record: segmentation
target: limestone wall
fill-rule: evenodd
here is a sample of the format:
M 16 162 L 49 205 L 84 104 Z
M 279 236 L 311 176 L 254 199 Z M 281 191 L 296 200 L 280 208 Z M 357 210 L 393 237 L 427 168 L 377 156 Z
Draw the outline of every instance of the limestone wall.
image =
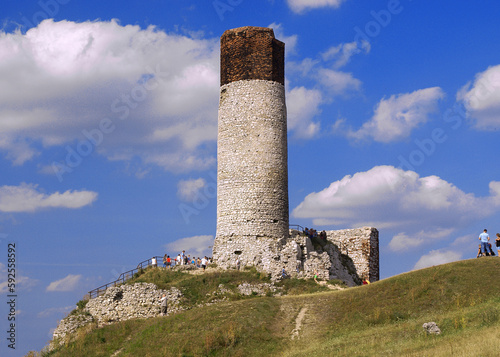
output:
M 372 227 L 363 227 L 363 228 L 339 230 L 333 231 L 326 231 L 327 235 L 327 239 L 337 245 L 342 253 L 348 256 L 353 262 L 359 278 L 368 277 L 370 282 L 379 281 L 379 234 L 377 229 Z
M 287 154 L 287 130 L 284 86 L 279 83 L 261 80 L 251 80 L 233 82 L 222 86 L 219 111 L 217 200 L 217 231 L 214 244 L 213 255 L 219 266 L 228 267 L 236 258 L 235 252 L 239 252 L 242 265 L 263 265 L 269 259 L 274 260 L 278 253 L 279 240 L 287 237 L 289 224 Z

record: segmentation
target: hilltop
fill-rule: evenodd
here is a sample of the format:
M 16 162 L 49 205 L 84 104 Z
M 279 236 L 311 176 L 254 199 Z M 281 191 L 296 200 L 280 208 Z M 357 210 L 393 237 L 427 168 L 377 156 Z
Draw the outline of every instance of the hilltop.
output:
M 130 283 L 141 281 L 154 283 L 164 288 L 176 285 L 183 292 L 190 309 L 170 316 L 125 321 L 98 328 L 85 328 L 77 332 L 73 341 L 47 354 L 51 356 L 300 356 L 308 355 L 337 356 L 451 356 L 497 356 L 500 349 L 500 283 L 490 275 L 500 269 L 500 259 L 492 257 L 456 262 L 403 274 L 368 285 L 334 291 L 317 285 L 309 280 L 286 280 L 283 285 L 283 296 L 232 295 L 225 301 L 206 305 L 211 290 L 222 284 L 230 289 L 244 281 L 255 283 L 267 279 L 254 271 L 242 272 L 214 272 L 201 275 L 190 275 L 178 272 L 147 272 Z M 435 321 L 442 331 L 441 335 L 426 335 L 421 324 Z

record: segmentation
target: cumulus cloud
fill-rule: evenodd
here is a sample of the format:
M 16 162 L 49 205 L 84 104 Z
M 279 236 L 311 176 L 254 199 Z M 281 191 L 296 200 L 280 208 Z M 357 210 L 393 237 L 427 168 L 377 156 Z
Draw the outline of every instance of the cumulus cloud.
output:
M 323 61 L 333 61 L 333 67 L 337 69 L 346 65 L 350 60 L 353 55 L 361 53 L 369 53 L 371 48 L 369 42 L 365 41 L 358 42 L 344 43 L 334 46 L 330 47 L 327 51 L 322 54 Z
M 78 286 L 81 280 L 82 276 L 83 275 L 76 275 L 70 274 L 67 276 L 59 280 L 52 282 L 47 286 L 46 291 L 59 292 L 67 292 L 75 290 Z
M 415 270 L 437 265 L 444 264 L 460 260 L 462 258 L 462 254 L 458 252 L 449 250 L 432 250 L 427 254 L 422 256 L 417 262 L 413 268 Z
M 489 67 L 486 71 L 476 74 L 474 81 L 467 83 L 457 94 L 457 100 L 462 101 L 467 109 L 468 114 L 473 120 L 473 127 L 478 130 L 498 130 L 500 127 L 500 65 Z
M 312 120 L 320 111 L 319 107 L 322 102 L 322 95 L 320 91 L 316 89 L 307 89 L 304 87 L 296 87 L 286 92 L 287 102 L 287 119 L 288 129 L 294 131 L 297 137 L 306 138 L 312 138 L 318 133 L 320 126 L 319 122 L 315 122 Z
M 351 92 L 356 92 L 360 90 L 362 84 L 360 80 L 355 78 L 351 73 L 342 72 L 326 68 L 322 68 L 318 70 L 318 74 L 317 76 L 319 83 L 323 85 L 328 91 L 331 95 L 335 96 L 347 94 Z
M 453 228 L 445 229 L 439 229 L 439 228 L 434 231 L 426 232 L 428 231 L 420 231 L 411 235 L 409 235 L 404 232 L 399 233 L 393 237 L 389 244 L 389 248 L 393 251 L 407 251 L 411 249 L 419 246 L 425 243 L 430 241 L 434 241 L 449 236 L 454 230 Z
M 177 186 L 178 188 L 177 194 L 180 199 L 188 202 L 193 201 L 197 198 L 199 194 L 201 189 L 203 189 L 206 185 L 206 181 L 202 178 L 197 178 L 199 179 L 183 180 L 179 181 Z
M 62 193 L 58 192 L 47 194 L 40 192 L 37 185 L 24 183 L 19 186 L 0 186 L 0 212 L 33 212 L 45 208 L 66 208 L 77 209 L 91 204 L 97 199 L 98 193 L 91 191 L 66 191 Z
M 12 33 L 0 33 L 0 150 L 15 164 L 19 165 L 36 157 L 45 147 L 61 146 L 61 157 L 63 161 L 69 148 L 77 151 L 79 142 L 90 141 L 95 151 L 111 159 L 124 160 L 139 157 L 146 163 L 157 165 L 175 172 L 207 168 L 215 163 L 213 150 L 205 150 L 206 144 L 215 143 L 217 132 L 217 119 L 219 56 L 217 39 L 204 39 L 175 34 L 168 34 L 151 26 L 145 29 L 133 25 L 122 26 L 116 21 L 75 22 L 46 20 L 23 34 L 19 31 Z
M 397 250 L 406 244 L 413 244 L 439 238 L 449 232 L 475 220 L 487 217 L 499 210 L 500 206 L 497 181 L 490 183 L 490 195 L 485 197 L 477 197 L 473 194 L 464 192 L 454 185 L 436 176 L 421 177 L 413 171 L 406 171 L 390 166 L 377 166 L 367 171 L 345 176 L 340 180 L 333 182 L 322 191 L 310 193 L 292 212 L 292 216 L 299 218 L 312 218 L 315 225 L 339 225 L 352 227 L 371 226 L 382 228 L 405 229 L 406 233 L 397 234 L 392 243 L 392 248 Z M 425 222 L 426 232 L 422 232 L 422 223 Z
M 320 8 L 327 7 L 338 8 L 342 3 L 347 0 L 287 0 L 288 5 L 293 12 L 300 14 L 307 10 Z
M 383 98 L 378 104 L 375 110 L 374 116 L 357 131 L 349 131 L 348 136 L 355 139 L 366 139 L 370 138 L 378 142 L 388 143 L 401 140 L 407 138 L 413 130 L 428 121 L 429 114 L 436 110 L 438 101 L 444 97 L 444 92 L 438 87 L 433 87 L 415 91 L 411 93 L 393 95 L 387 99 Z
M 185 250 L 187 254 L 193 255 L 197 257 L 208 256 L 212 256 L 212 249 L 208 247 L 212 247 L 214 242 L 214 237 L 211 235 L 200 235 L 198 236 L 188 237 L 179 239 L 173 242 L 171 242 L 165 245 L 165 249 L 171 253 L 171 255 L 180 253 L 183 250 Z
M 38 284 L 39 281 L 22 275 L 16 275 L 15 290 L 17 291 L 28 290 L 34 286 Z M 8 294 L 9 292 L 8 272 L 5 264 L 0 263 L 0 271 L 2 279 L 0 282 L 0 294 Z

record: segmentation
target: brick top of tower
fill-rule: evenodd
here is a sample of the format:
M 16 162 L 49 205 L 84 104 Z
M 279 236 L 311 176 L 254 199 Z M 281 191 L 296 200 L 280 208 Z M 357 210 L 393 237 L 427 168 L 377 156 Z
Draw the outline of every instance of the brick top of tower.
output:
M 279 40 L 275 39 L 273 30 L 269 28 L 246 26 L 225 31 L 221 37 L 221 53 L 220 57 L 221 65 L 221 86 L 236 81 L 257 79 L 274 81 L 284 85 L 284 50 L 285 44 Z

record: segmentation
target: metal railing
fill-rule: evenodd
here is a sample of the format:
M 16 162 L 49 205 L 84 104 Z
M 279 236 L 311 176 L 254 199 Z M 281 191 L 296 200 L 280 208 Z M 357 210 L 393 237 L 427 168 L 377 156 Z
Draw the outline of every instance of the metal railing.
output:
M 299 225 L 294 224 L 290 224 L 289 227 L 289 229 L 294 229 L 300 232 L 303 232 L 304 231 L 304 227 L 303 227 Z
M 121 273 L 119 277 L 114 281 L 110 282 L 92 290 L 88 292 L 89 299 L 97 297 L 104 293 L 108 287 L 112 286 L 116 286 L 124 283 L 129 280 L 133 277 L 135 273 L 141 271 L 149 266 L 152 266 L 152 258 L 143 261 L 138 264 L 137 267 L 128 271 Z M 156 256 L 157 266 L 162 263 L 163 256 Z

